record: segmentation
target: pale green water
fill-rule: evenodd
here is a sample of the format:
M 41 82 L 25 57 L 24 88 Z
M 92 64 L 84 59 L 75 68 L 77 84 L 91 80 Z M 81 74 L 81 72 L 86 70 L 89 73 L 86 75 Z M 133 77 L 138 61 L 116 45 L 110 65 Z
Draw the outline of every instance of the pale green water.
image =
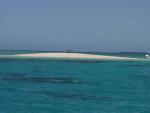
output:
M 0 113 L 150 113 L 150 61 L 94 61 L 72 60 L 61 60 L 39 59 L 13 59 L 1 58 L 0 61 Z M 1 51 L 0 54 L 32 53 L 35 51 Z M 116 54 L 122 56 L 130 56 L 143 57 L 143 54 Z

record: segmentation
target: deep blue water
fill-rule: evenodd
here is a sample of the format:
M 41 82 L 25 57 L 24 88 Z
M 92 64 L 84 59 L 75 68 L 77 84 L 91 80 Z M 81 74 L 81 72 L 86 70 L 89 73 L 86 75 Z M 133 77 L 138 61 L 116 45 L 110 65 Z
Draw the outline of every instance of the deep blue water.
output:
M 13 59 L 1 58 L 0 61 L 0 113 L 150 113 L 150 61 L 101 61 L 67 60 L 61 60 L 39 59 Z M 13 54 L 19 52 L 13 51 L 1 51 L 0 54 Z M 142 56 L 141 54 L 136 56 Z

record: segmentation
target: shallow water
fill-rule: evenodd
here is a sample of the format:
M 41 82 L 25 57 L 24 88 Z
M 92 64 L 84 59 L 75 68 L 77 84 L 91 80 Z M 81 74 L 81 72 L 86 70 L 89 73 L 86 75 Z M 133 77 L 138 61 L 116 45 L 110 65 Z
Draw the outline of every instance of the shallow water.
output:
M 150 113 L 150 61 L 95 61 L 71 60 L 61 60 L 39 59 L 10 59 L 4 58 L 0 60 L 0 113 L 64 113 Z

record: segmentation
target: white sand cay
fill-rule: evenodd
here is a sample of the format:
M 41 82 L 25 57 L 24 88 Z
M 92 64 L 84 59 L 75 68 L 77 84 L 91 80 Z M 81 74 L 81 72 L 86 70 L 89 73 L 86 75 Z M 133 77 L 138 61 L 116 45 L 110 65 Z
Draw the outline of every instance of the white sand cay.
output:
M 33 54 L 20 54 L 14 55 L 12 56 L 18 57 L 33 58 L 58 58 L 63 59 L 61 58 L 70 59 L 89 59 L 104 60 L 138 60 L 138 58 L 121 57 L 113 56 L 98 55 L 88 54 L 74 53 L 35 53 Z

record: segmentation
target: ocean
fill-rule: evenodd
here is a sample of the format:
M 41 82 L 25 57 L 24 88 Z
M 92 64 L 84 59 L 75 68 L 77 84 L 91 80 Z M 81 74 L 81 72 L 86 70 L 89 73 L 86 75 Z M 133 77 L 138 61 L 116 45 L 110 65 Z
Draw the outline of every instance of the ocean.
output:
M 0 58 L 0 113 L 150 113 L 150 61 L 98 61 L 94 60 L 90 61 L 86 60 L 65 60 L 43 59 L 30 59 Z M 23 53 L 35 53 L 39 51 L 0 51 L 0 55 L 5 55 Z M 131 54 L 117 53 L 112 55 L 122 56 L 137 57 L 142 57 L 145 55 L 141 53 Z

